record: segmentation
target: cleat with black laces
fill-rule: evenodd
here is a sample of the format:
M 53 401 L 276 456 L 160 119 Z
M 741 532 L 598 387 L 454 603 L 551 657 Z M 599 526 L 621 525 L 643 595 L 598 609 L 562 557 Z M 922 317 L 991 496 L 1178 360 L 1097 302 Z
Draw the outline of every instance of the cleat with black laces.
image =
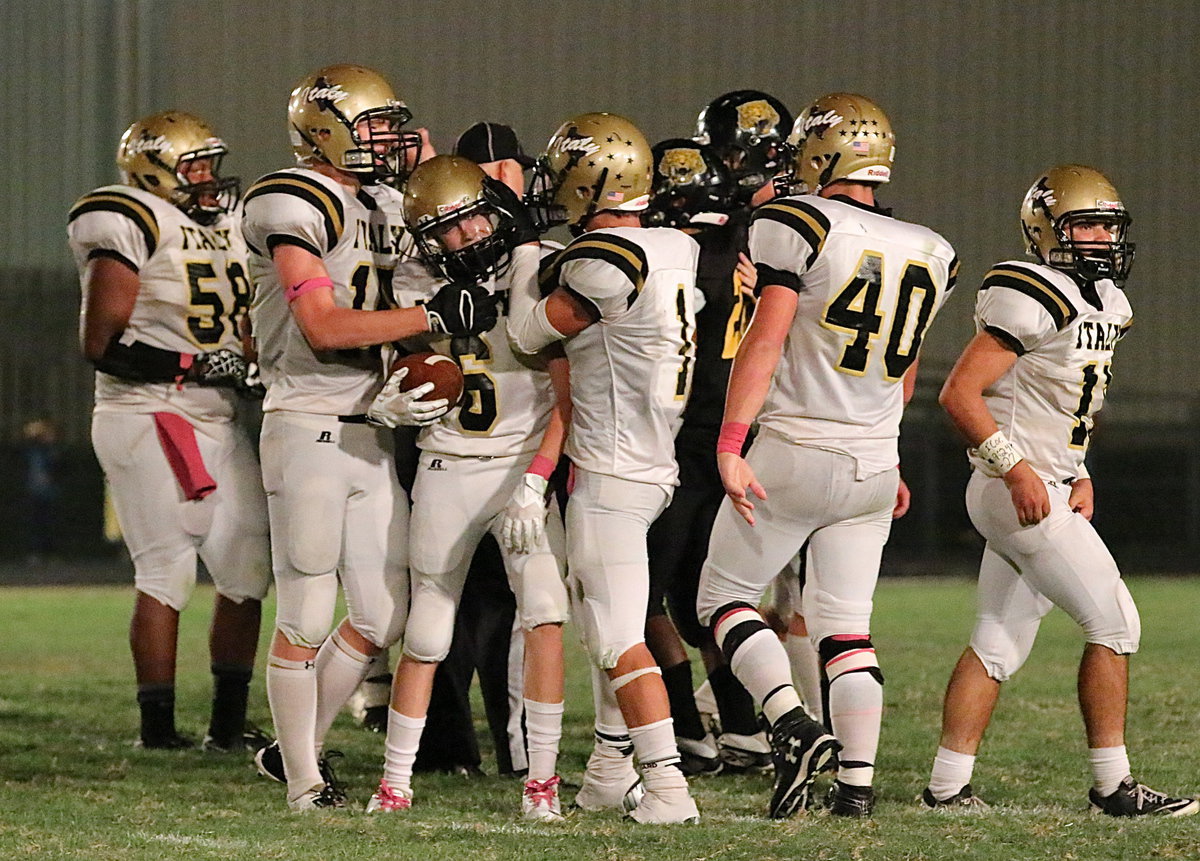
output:
M 690 739 L 677 736 L 676 743 L 681 759 L 679 767 L 685 776 L 712 775 L 718 774 L 722 770 L 723 766 L 716 740 L 710 733 L 701 739 Z
M 217 740 L 211 733 L 206 735 L 201 745 L 203 751 L 215 753 L 247 752 L 254 753 L 273 743 L 273 739 L 258 727 L 248 723 L 243 732 L 233 740 Z
M 718 750 L 723 769 L 727 773 L 741 773 L 745 772 L 766 773 L 772 769 L 772 749 L 766 733 L 762 732 L 751 735 L 723 732 L 717 738 Z
M 289 799 L 288 804 L 289 809 L 296 812 L 306 812 L 319 810 L 344 808 L 347 806 L 345 794 L 337 787 L 327 784 L 308 790 L 295 799 Z
M 974 796 L 971 784 L 967 783 L 958 793 L 944 799 L 937 799 L 927 786 L 922 793 L 921 800 L 925 806 L 931 809 L 978 812 L 982 812 L 988 810 L 990 806 L 980 798 Z
M 274 741 L 258 750 L 255 755 L 254 759 L 257 770 L 261 775 L 277 782 L 283 783 L 287 782 L 286 774 L 278 741 Z M 335 792 L 340 793 L 344 801 L 345 795 L 330 763 L 330 759 L 344 756 L 341 752 L 334 750 L 329 750 L 318 759 L 319 771 L 326 787 L 331 787 Z
M 869 786 L 857 786 L 846 784 L 839 780 L 835 780 L 829 791 L 827 799 L 827 806 L 831 815 L 853 818 L 866 818 L 872 814 L 875 802 L 875 794 L 873 788 Z
M 817 774 L 837 766 L 836 754 L 843 746 L 819 724 L 814 721 L 798 707 L 779 720 L 772 729 L 771 745 L 775 772 L 775 780 L 769 810 L 769 818 L 786 818 L 808 806 L 810 788 Z
M 1127 776 L 1112 794 L 1101 797 L 1094 788 L 1089 790 L 1089 799 L 1092 809 L 1113 817 L 1156 816 L 1180 817 L 1195 814 L 1200 808 L 1200 801 L 1194 798 L 1177 798 L 1155 791 L 1144 785 L 1135 782 L 1132 776 Z

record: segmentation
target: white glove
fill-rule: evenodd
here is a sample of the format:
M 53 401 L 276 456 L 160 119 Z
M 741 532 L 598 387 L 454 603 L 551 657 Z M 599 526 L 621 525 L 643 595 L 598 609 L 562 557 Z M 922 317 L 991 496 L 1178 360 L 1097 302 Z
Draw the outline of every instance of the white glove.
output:
M 426 426 L 433 424 L 448 412 L 450 405 L 446 398 L 425 401 L 420 399 L 434 389 L 434 383 L 428 382 L 402 393 L 399 387 L 408 372 L 408 368 L 399 368 L 388 380 L 367 411 L 367 418 L 370 423 L 393 429 L 399 425 Z
M 534 473 L 525 472 L 522 477 L 507 505 L 501 524 L 501 538 L 505 546 L 514 553 L 533 553 L 543 533 L 547 514 L 546 499 L 548 480 Z

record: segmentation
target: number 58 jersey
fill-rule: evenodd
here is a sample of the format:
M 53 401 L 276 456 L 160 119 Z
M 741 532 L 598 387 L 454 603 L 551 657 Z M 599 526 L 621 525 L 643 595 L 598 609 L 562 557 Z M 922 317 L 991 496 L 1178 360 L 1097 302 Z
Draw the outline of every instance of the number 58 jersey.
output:
M 798 293 L 798 306 L 758 423 L 794 443 L 845 453 L 855 459 L 857 478 L 862 479 L 897 465 L 899 425 L 903 409 L 903 377 L 916 360 L 924 334 L 954 286 L 959 263 L 950 244 L 931 229 L 892 218 L 889 212 L 841 197 L 829 198 L 808 195 L 777 199 L 755 210 L 748 239 L 760 286 L 777 283 Z

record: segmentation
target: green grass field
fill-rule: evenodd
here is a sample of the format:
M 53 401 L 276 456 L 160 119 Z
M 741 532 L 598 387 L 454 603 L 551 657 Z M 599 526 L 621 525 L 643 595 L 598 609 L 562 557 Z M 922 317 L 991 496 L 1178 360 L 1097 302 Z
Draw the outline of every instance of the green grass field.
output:
M 703 819 L 697 827 L 653 828 L 623 821 L 616 815 L 574 813 L 561 826 L 527 826 L 516 817 L 520 783 L 500 778 L 416 777 L 417 805 L 406 815 L 367 817 L 360 811 L 379 776 L 383 740 L 340 718 L 328 743 L 347 754 L 341 771 L 355 808 L 304 817 L 286 811 L 281 787 L 257 777 L 250 762 L 240 757 L 133 750 L 136 714 L 126 632 L 133 591 L 126 588 L 9 588 L 0 592 L 0 624 L 6 636 L 0 663 L 0 858 L 77 859 L 445 859 L 804 859 L 1099 859 L 1200 857 L 1200 819 L 1119 822 L 1086 811 L 1088 776 L 1081 726 L 1074 700 L 1074 673 L 1081 641 L 1072 623 L 1057 610 L 1047 619 L 1030 663 L 1005 689 L 973 783 L 994 808 L 985 816 L 935 813 L 916 805 L 936 744 L 941 692 L 970 629 L 973 585 L 961 580 L 890 580 L 877 593 L 875 638 L 887 678 L 885 722 L 877 773 L 879 803 L 873 821 L 838 821 L 816 813 L 777 823 L 762 819 L 770 786 L 765 776 L 719 776 L 692 781 Z M 1129 743 L 1136 775 L 1156 789 L 1200 793 L 1194 730 L 1199 704 L 1196 622 L 1200 579 L 1133 579 L 1145 631 L 1142 652 L 1134 658 Z M 178 711 L 181 730 L 202 733 L 210 690 L 204 644 L 211 591 L 200 589 L 184 618 Z M 577 783 L 590 745 L 590 705 L 581 652 L 571 653 L 562 772 Z M 251 717 L 270 727 L 260 673 L 256 681 Z

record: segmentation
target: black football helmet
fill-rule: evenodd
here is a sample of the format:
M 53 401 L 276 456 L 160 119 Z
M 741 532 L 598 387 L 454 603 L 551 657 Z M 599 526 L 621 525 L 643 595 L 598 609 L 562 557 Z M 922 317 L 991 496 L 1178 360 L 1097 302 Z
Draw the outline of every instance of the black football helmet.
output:
M 654 167 L 650 203 L 643 221 L 650 226 L 682 227 L 687 224 L 693 215 L 702 212 L 727 212 L 733 208 L 734 191 L 728 170 L 712 148 L 687 139 L 671 138 L 656 144 L 652 149 Z
M 754 90 L 739 90 L 724 94 L 707 105 L 699 114 L 694 138 L 697 142 L 711 146 L 730 171 L 735 187 L 735 205 L 746 205 L 757 189 L 770 181 L 783 166 L 782 150 L 793 123 L 792 114 L 781 101 L 766 93 Z

